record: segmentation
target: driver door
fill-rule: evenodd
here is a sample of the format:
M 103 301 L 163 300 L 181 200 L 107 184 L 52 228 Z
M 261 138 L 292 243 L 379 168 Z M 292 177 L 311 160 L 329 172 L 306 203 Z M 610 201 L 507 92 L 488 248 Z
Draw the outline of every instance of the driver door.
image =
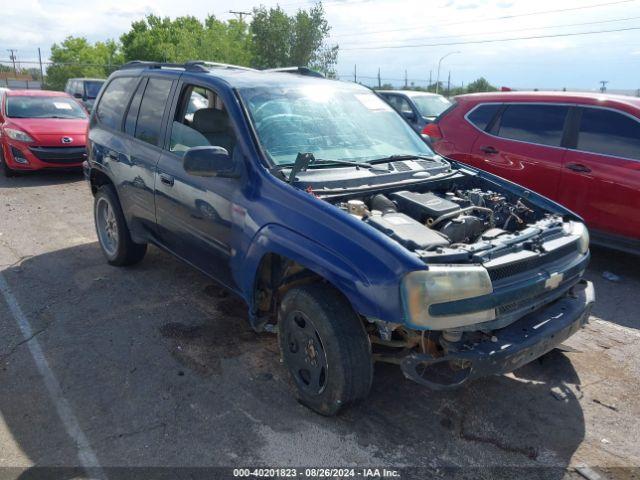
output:
M 167 130 L 167 145 L 160 158 L 156 174 L 156 218 L 160 242 L 170 251 L 230 288 L 235 289 L 230 271 L 232 222 L 232 196 L 239 190 L 238 179 L 193 176 L 185 172 L 182 161 L 184 154 L 189 148 L 199 146 L 220 146 L 226 149 L 233 158 L 236 137 L 222 100 L 212 89 L 182 82 Z

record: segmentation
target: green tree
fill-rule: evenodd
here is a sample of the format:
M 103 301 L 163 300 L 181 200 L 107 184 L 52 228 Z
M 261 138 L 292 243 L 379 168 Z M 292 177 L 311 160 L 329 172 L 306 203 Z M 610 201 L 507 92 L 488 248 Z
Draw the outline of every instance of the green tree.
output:
M 252 38 L 253 65 L 258 68 L 272 68 L 290 66 L 307 66 L 321 71 L 331 76 L 335 74 L 335 66 L 337 61 L 338 45 L 330 45 L 326 43 L 330 31 L 330 27 L 325 17 L 325 12 L 320 2 L 307 11 L 301 9 L 293 16 L 287 15 L 279 6 L 268 9 L 263 6 L 254 9 L 250 30 Z
M 467 93 L 486 92 L 490 92 L 499 90 L 495 86 L 491 85 L 484 77 L 481 77 L 476 80 L 472 82 L 467 86 L 466 91 Z
M 45 84 L 47 88 L 62 90 L 69 78 L 78 77 L 91 77 L 104 78 L 122 63 L 123 57 L 118 44 L 112 40 L 91 44 L 85 38 L 69 36 L 59 45 L 54 43 L 51 48 L 50 65 L 47 69 Z
M 204 60 L 245 65 L 250 64 L 250 37 L 246 23 L 233 20 L 223 22 L 210 15 L 203 22 L 192 16 L 179 17 L 174 20 L 153 15 L 149 15 L 144 19 L 133 23 L 130 31 L 121 36 L 122 48 L 126 62 L 136 60 L 180 63 L 191 60 Z

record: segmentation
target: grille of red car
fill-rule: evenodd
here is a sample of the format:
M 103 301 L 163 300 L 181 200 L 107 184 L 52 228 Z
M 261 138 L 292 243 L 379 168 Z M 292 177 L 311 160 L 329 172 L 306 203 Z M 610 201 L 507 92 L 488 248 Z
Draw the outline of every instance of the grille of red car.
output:
M 86 147 L 30 147 L 30 151 L 34 154 L 35 157 L 44 162 L 55 164 L 67 164 L 80 163 L 86 159 Z

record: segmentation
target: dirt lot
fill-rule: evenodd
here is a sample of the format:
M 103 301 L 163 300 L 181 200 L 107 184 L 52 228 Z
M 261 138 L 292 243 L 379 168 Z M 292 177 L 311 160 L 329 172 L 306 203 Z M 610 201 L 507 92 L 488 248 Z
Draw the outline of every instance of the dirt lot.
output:
M 510 375 L 481 381 L 455 392 L 433 393 L 404 379 L 394 366 L 377 366 L 371 399 L 336 418 L 319 417 L 295 402 L 272 335 L 253 333 L 247 324 L 244 303 L 215 286 L 209 279 L 153 247 L 141 265 L 121 270 L 105 264 L 93 231 L 91 194 L 80 176 L 73 174 L 48 174 L 0 180 L 0 446 L 0 468 L 0 478 L 28 477 L 30 466 L 89 466 L 94 477 L 114 476 L 111 467 L 290 466 L 368 466 L 421 467 L 403 472 L 402 478 L 446 477 L 454 472 L 459 476 L 493 478 L 497 477 L 582 478 L 575 468 L 586 464 L 601 478 L 632 478 L 640 474 L 640 381 L 640 271 L 638 258 L 596 249 L 587 278 L 595 282 L 598 299 L 590 325 L 567 342 L 568 349 L 555 351 Z M 622 277 L 617 283 L 602 278 L 605 269 Z M 508 471 L 505 467 L 539 467 Z

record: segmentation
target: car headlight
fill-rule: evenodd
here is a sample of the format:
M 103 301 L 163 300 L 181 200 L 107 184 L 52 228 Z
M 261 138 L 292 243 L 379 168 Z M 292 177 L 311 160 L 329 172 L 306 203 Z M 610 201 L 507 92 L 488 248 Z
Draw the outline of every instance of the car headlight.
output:
M 589 249 L 590 236 L 587 227 L 581 222 L 570 221 L 563 225 L 563 229 L 566 233 L 571 235 L 575 235 L 579 237 L 578 242 L 578 249 L 581 254 L 586 254 Z
M 23 142 L 33 142 L 33 139 L 25 132 L 20 130 L 9 128 L 5 128 L 5 132 L 11 139 Z
M 477 297 L 493 293 L 491 281 L 487 270 L 483 266 L 465 265 L 431 265 L 427 270 L 423 270 L 411 272 L 404 277 L 401 288 L 405 311 L 411 324 L 428 329 L 439 330 L 449 329 L 484 322 L 495 319 L 495 309 L 480 310 L 469 313 L 464 313 L 440 315 L 432 315 L 429 309 L 432 305 Z

